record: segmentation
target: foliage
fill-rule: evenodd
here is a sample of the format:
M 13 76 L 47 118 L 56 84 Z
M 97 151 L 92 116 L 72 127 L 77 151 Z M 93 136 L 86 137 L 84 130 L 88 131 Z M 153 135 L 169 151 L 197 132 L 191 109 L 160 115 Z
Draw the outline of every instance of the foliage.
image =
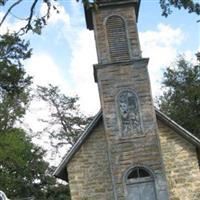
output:
M 0 145 L 1 149 L 0 154 L 0 187 L 10 198 L 17 197 L 31 196 L 35 193 L 39 195 L 42 186 L 42 182 L 44 182 L 45 177 L 44 173 L 48 165 L 43 161 L 42 157 L 44 153 L 39 147 L 35 147 L 25 135 L 22 129 L 13 129 L 6 132 L 0 134 Z
M 190 13 L 197 13 L 195 14 L 200 15 L 200 3 L 196 3 L 192 0 L 160 0 L 160 4 L 162 12 L 162 15 L 166 17 L 172 13 L 172 9 L 170 8 L 174 7 L 179 9 L 183 9 L 182 8 L 186 10 Z
M 45 152 L 40 148 L 32 144 L 30 140 L 26 135 L 24 131 L 20 129 L 11 129 L 5 133 L 1 133 L 0 136 L 0 188 L 6 193 L 9 198 L 21 198 L 33 196 L 35 199 L 46 200 L 56 199 L 60 200 L 65 199 L 69 199 L 69 190 L 67 186 L 59 184 L 57 184 L 55 179 L 48 171 L 48 163 L 44 162 L 43 157 Z
M 0 188 L 6 193 L 8 197 L 14 199 L 28 197 L 32 196 L 36 199 L 44 200 L 59 199 L 57 200 L 69 199 L 69 191 L 68 187 L 57 183 L 55 178 L 49 172 L 49 168 L 48 163 L 43 160 L 44 154 L 45 152 L 39 147 L 34 145 L 23 130 L 15 127 L 15 123 L 20 120 L 21 120 L 25 113 L 30 100 L 31 81 L 32 77 L 28 76 L 23 68 L 22 62 L 31 56 L 31 49 L 29 49 L 29 43 L 23 40 L 16 34 L 0 35 Z
M 53 183 L 52 181 L 52 184 L 47 188 L 46 199 L 44 200 L 71 200 L 69 187 L 68 185 L 60 184 L 59 184 L 55 182 Z
M 164 74 L 164 79 L 163 84 L 165 91 L 162 96 L 159 97 L 159 106 L 161 110 L 178 123 L 191 132 L 200 138 L 200 107 L 200 61 L 195 65 L 187 61 L 182 56 L 178 58 L 175 64 L 167 68 Z
M 0 187 L 10 198 L 14 199 L 34 196 L 35 199 L 46 200 L 59 199 L 57 200 L 70 199 L 69 190 L 66 185 L 58 184 L 55 179 L 49 171 L 50 169 L 47 162 L 43 160 L 45 153 L 40 147 L 34 145 L 23 129 L 15 128 L 15 123 L 22 119 L 27 109 L 29 103 L 31 99 L 30 95 L 32 79 L 25 71 L 23 68 L 23 61 L 31 57 L 31 50 L 29 47 L 29 43 L 24 40 L 16 33 L 10 34 L 8 33 L 4 35 L 0 35 Z M 1 1 L 0 3 L 6 3 L 6 1 Z
M 0 36 L 0 131 L 6 130 L 12 127 L 15 123 L 18 120 L 25 114 L 26 108 L 28 104 L 30 95 L 28 94 L 30 93 L 31 77 L 27 75 L 22 66 L 22 61 L 30 57 L 31 55 L 31 49 L 29 49 L 29 44 L 22 40 L 15 34 L 9 35 L 11 34 L 8 34 Z
M 73 145 L 76 140 L 77 140 L 79 136 L 83 131 L 89 119 L 88 119 L 82 114 L 81 113 L 79 109 L 79 105 L 77 104 L 78 98 L 79 97 L 69 97 L 64 94 L 61 93 L 58 87 L 50 85 L 47 87 L 38 86 L 37 93 L 38 91 L 38 97 L 44 101 L 47 102 L 50 107 L 50 120 L 41 120 L 46 123 L 47 123 L 47 128 L 44 130 L 49 132 L 51 138 L 55 139 L 59 141 L 56 145 L 57 146 L 65 144 L 69 144 Z
M 19 68 L 22 67 L 22 60 L 24 60 L 31 57 L 31 49 L 29 49 L 29 43 L 24 40 L 21 39 L 16 33 L 10 34 L 6 33 L 8 34 L 0 35 L 0 62 L 8 66 L 13 65 Z

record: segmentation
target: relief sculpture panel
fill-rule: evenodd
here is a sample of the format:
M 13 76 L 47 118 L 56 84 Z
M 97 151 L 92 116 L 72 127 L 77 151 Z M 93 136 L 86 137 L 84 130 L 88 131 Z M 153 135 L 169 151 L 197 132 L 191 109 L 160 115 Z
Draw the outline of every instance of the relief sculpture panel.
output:
M 139 110 L 139 106 L 138 99 L 136 95 L 133 91 L 129 90 L 125 90 L 121 92 L 120 92 L 117 98 L 117 103 L 120 126 L 121 135 L 124 136 L 134 135 L 138 135 L 142 134 L 142 130 L 141 119 Z

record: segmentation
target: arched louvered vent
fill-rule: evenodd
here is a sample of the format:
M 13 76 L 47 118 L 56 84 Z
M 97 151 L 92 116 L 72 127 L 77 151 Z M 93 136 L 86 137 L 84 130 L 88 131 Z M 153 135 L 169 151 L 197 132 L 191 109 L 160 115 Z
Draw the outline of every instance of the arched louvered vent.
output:
M 124 20 L 119 16 L 112 16 L 107 19 L 106 27 L 107 31 L 107 37 L 109 46 L 110 54 L 110 58 L 112 62 L 116 62 L 120 61 L 129 60 L 129 54 L 128 43 L 127 39 L 126 28 Z

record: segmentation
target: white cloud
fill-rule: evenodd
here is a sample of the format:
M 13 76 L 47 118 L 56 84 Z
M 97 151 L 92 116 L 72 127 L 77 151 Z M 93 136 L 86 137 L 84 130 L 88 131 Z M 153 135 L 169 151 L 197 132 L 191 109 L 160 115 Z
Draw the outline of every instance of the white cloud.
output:
M 61 76 L 59 74 L 58 70 L 59 66 L 56 66 L 55 62 L 50 57 L 45 54 L 38 54 L 32 57 L 31 61 L 27 68 L 28 72 L 35 77 L 35 82 L 38 84 L 46 84 L 52 80 L 54 83 L 64 89 L 61 91 L 71 91 L 66 94 L 71 95 L 77 94 L 80 98 L 81 110 L 85 113 L 90 114 L 94 114 L 98 111 L 99 107 L 99 103 L 97 84 L 94 83 L 93 72 L 93 64 L 97 62 L 96 59 L 96 51 L 93 37 L 93 33 L 85 29 L 80 29 L 78 21 L 80 21 L 81 16 L 79 8 L 75 3 L 70 2 L 73 15 L 74 16 L 70 16 L 59 2 L 54 2 L 56 7 L 59 11 L 59 15 L 55 10 L 51 9 L 51 15 L 48 21 L 48 27 L 57 27 L 57 33 L 55 36 L 54 40 L 62 40 L 67 46 L 68 50 L 71 49 L 71 54 L 72 54 L 70 66 L 71 73 L 71 77 L 68 77 L 68 80 L 73 81 L 73 85 L 70 89 L 68 85 L 66 89 L 66 81 L 60 80 Z M 41 15 L 45 13 L 47 8 L 45 4 L 42 4 L 40 11 Z M 33 66 L 39 66 L 36 68 Z
M 163 72 L 162 71 L 165 67 L 169 66 L 175 59 L 179 53 L 177 49 L 178 49 L 179 45 L 184 41 L 184 35 L 183 31 L 179 28 L 172 28 L 171 26 L 163 24 L 158 24 L 157 29 L 158 30 L 151 30 L 143 32 L 140 33 L 141 46 L 143 53 L 143 57 L 149 57 L 150 59 L 149 65 L 148 67 L 150 75 L 152 90 L 153 95 L 154 97 L 160 95 L 161 90 L 160 89 L 160 84 L 162 77 Z
M 86 113 L 94 113 L 98 111 L 99 105 L 99 101 L 98 90 L 94 82 L 93 75 L 93 69 L 92 65 L 97 62 L 96 57 L 96 51 L 93 36 L 93 32 L 90 32 L 85 29 L 81 31 L 80 30 L 75 42 L 73 42 L 72 49 L 72 61 L 70 66 L 71 70 L 71 78 L 74 79 L 74 89 L 80 97 L 80 101 L 81 107 Z M 168 25 L 163 24 L 159 24 L 156 30 L 152 30 L 140 33 L 141 45 L 143 52 L 143 57 L 150 57 L 149 67 L 148 65 L 152 86 L 152 91 L 154 97 L 160 94 L 160 84 L 162 77 L 162 70 L 171 63 L 175 59 L 179 52 L 178 53 L 177 49 L 184 39 L 184 35 L 183 31 L 179 28 L 175 28 L 175 29 Z
M 69 149 L 70 145 L 66 145 L 61 148 L 60 147 L 57 151 L 59 152 L 55 152 L 55 148 L 51 146 L 51 141 L 49 137 L 49 133 L 46 131 L 44 131 L 47 126 L 47 123 L 41 121 L 40 119 L 47 120 L 45 121 L 51 120 L 50 113 L 51 113 L 49 105 L 45 102 L 38 99 L 39 100 L 35 99 L 31 102 L 28 112 L 27 112 L 22 126 L 32 138 L 32 142 L 40 146 L 45 150 L 47 151 L 44 158 L 47 161 L 52 165 L 57 166 L 59 161 L 61 160 L 63 155 L 66 153 L 66 149 Z M 58 141 L 55 141 L 55 145 L 56 143 Z M 56 127 L 54 127 L 55 131 Z
M 47 86 L 49 84 L 56 85 L 60 87 L 61 89 L 70 91 L 66 80 L 63 79 L 62 76 L 61 72 L 59 71 L 59 67 L 54 61 L 52 57 L 46 53 L 41 52 L 37 52 L 37 54 L 33 54 L 33 55 L 30 60 L 27 61 L 26 64 L 25 63 L 27 73 L 33 76 L 34 82 L 34 84 L 39 85 L 43 85 Z
M 145 32 L 145 34 L 141 33 L 140 34 L 141 39 L 142 37 L 142 41 L 144 45 L 155 44 L 158 46 L 162 46 L 167 47 L 165 46 L 180 45 L 184 38 L 184 35 L 181 29 L 179 28 L 173 28 L 169 25 L 160 23 L 160 24 L 157 25 L 157 30 L 155 31 L 150 30 Z
M 23 126 L 30 134 L 34 134 L 42 131 L 42 136 L 40 133 L 40 137 L 33 137 L 32 141 L 36 144 L 42 146 L 47 152 L 45 159 L 50 162 L 51 165 L 57 165 L 58 159 L 59 161 L 65 152 L 66 154 L 66 149 L 61 148 L 57 154 L 55 154 L 55 149 L 51 145 L 49 137 L 49 133 L 47 131 L 43 131 L 44 128 L 46 128 L 47 124 L 39 120 L 42 119 L 47 121 L 51 119 L 50 115 L 51 109 L 47 103 L 38 99 L 34 98 L 31 102 L 30 106 L 26 115 L 23 122 Z M 46 53 L 38 52 L 37 54 L 33 55 L 31 59 L 27 61 L 26 65 L 26 69 L 27 73 L 33 76 L 34 86 L 39 85 L 46 86 L 51 83 L 53 85 L 59 86 L 62 91 L 68 95 L 72 95 L 73 93 L 72 89 L 68 86 L 67 81 L 62 78 L 62 74 L 59 70 L 59 66 L 55 63 L 51 56 Z
M 54 25 L 61 22 L 66 26 L 69 27 L 70 25 L 70 18 L 68 13 L 66 13 L 65 9 L 61 4 L 60 6 L 59 2 L 52 1 L 52 6 L 53 6 L 57 7 L 56 8 L 55 10 L 53 7 L 51 7 L 50 14 L 50 18 L 48 20 L 48 25 Z M 43 3 L 41 6 L 40 11 L 40 15 L 43 16 L 47 11 L 47 5 Z
M 187 60 L 193 63 L 194 64 L 198 63 L 197 62 L 196 56 L 194 55 L 198 52 L 193 52 L 189 50 L 185 51 L 183 55 L 185 58 Z
M 26 22 L 27 21 L 19 20 L 11 21 L 11 17 L 9 16 L 8 16 L 0 28 L 0 34 L 4 34 L 8 32 L 8 31 L 10 32 L 19 31 L 21 27 L 24 27 Z M 5 14 L 4 12 L 0 12 L 0 20 L 2 19 Z
M 34 89 L 36 85 L 44 86 L 48 86 L 48 84 L 51 84 L 59 87 L 62 91 L 63 92 L 72 95 L 72 91 L 70 87 L 68 86 L 67 81 L 62 78 L 62 74 L 60 73 L 59 68 L 52 58 L 47 54 L 43 53 L 40 53 L 33 55 L 31 59 L 27 61 L 26 66 L 26 72 L 33 77 Z M 45 102 L 34 99 L 31 103 L 30 107 L 25 119 L 25 123 L 32 128 L 35 132 L 38 131 L 42 130 L 42 128 L 44 128 L 42 123 L 37 120 L 40 119 L 48 119 L 49 115 L 48 105 Z
M 47 24 L 49 25 L 46 26 L 47 30 L 47 34 L 49 31 L 50 33 L 52 29 L 53 30 L 57 33 L 54 36 L 54 42 L 59 42 L 66 43 L 67 47 L 70 48 L 73 44 L 73 42 L 76 38 L 78 32 L 78 28 L 73 22 L 77 20 L 77 16 L 71 15 L 69 15 L 64 7 L 58 2 L 53 1 L 52 3 L 56 8 L 57 10 L 55 10 L 51 6 L 50 17 L 47 21 Z M 41 4 L 40 12 L 40 16 L 41 15 L 45 13 L 47 8 L 46 4 Z M 59 13 L 57 13 L 57 11 L 58 9 Z
M 79 31 L 79 34 L 76 40 L 73 44 L 72 51 L 72 61 L 70 67 L 71 71 L 71 75 L 74 81 L 74 89 L 80 98 L 80 102 L 81 108 L 84 112 L 90 114 L 94 114 L 98 111 L 99 107 L 99 101 L 97 85 L 94 81 L 93 72 L 93 64 L 97 63 L 96 53 L 94 41 L 93 37 L 93 32 L 89 32 L 89 31 L 84 29 L 84 30 Z

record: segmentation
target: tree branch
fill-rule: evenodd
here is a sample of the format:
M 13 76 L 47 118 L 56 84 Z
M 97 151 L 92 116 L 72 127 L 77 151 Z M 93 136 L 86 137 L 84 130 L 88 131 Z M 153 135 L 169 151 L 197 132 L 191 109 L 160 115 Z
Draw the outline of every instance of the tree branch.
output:
M 19 0 L 17 1 L 11 5 L 9 9 L 8 9 L 6 13 L 2 19 L 0 23 L 0 28 L 7 17 L 9 13 L 10 13 L 12 9 L 20 3 L 23 1 L 21 0 Z
M 30 14 L 29 16 L 27 25 L 25 27 L 26 31 L 25 29 L 26 34 L 30 28 L 31 30 L 32 25 L 31 27 L 31 21 L 33 17 L 35 7 L 38 1 L 39 0 L 34 0 L 34 1 L 31 7 Z

